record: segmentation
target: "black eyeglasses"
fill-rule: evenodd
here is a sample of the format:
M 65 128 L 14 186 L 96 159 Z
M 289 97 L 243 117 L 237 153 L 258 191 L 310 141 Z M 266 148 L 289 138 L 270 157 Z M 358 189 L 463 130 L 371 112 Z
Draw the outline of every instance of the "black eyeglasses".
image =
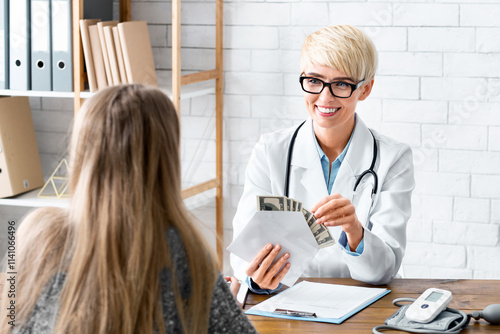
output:
M 352 84 L 347 82 L 341 81 L 337 81 L 328 83 L 316 78 L 312 77 L 300 76 L 299 81 L 303 90 L 308 93 L 315 94 L 320 94 L 327 85 L 332 95 L 338 98 L 349 98 L 355 90 L 359 88 L 365 80 L 362 80 L 356 84 Z

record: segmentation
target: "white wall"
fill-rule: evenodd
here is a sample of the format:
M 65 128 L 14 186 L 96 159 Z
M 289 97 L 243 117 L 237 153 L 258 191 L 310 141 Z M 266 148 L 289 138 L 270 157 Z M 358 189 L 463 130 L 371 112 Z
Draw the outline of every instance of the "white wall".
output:
M 245 167 L 252 149 L 260 134 L 296 124 L 307 115 L 298 81 L 300 48 L 305 36 L 328 24 L 347 23 L 359 26 L 372 37 L 379 51 L 379 68 L 371 98 L 358 105 L 358 112 L 368 125 L 413 147 L 417 183 L 413 198 L 413 214 L 408 226 L 408 244 L 403 273 L 408 277 L 477 278 L 500 278 L 500 19 L 500 0 L 382 1 L 251 1 L 224 1 L 225 130 L 224 134 L 225 222 L 227 235 L 231 236 L 231 219 L 242 191 Z M 182 107 L 184 184 L 189 185 L 215 176 L 215 154 L 213 122 L 214 97 L 208 96 L 184 101 Z M 184 1 L 182 9 L 183 69 L 187 71 L 211 69 L 215 63 L 214 1 Z M 54 161 L 65 148 L 60 139 L 72 118 L 71 101 L 55 99 L 32 99 L 37 135 L 46 175 L 50 174 Z M 169 82 L 171 54 L 170 1 L 132 0 L 132 16 L 133 20 L 148 20 L 158 75 L 163 86 Z M 193 201 L 204 205 L 196 216 L 212 225 L 213 199 L 203 194 Z M 0 207 L 2 221 L 16 212 Z

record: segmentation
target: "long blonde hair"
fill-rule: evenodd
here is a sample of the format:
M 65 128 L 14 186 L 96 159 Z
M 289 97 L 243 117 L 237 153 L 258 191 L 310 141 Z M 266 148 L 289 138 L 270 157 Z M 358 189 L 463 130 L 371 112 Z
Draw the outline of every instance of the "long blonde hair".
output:
M 37 253 L 38 258 L 45 259 L 44 268 L 22 254 L 18 255 L 19 263 L 27 261 L 19 271 L 18 290 L 24 292 L 15 301 L 22 309 L 18 310 L 18 322 L 27 319 L 43 286 L 58 272 L 64 272 L 66 277 L 59 301 L 59 316 L 55 328 L 55 333 L 118 333 L 122 334 L 151 333 L 156 328 L 165 333 L 161 301 L 160 272 L 165 268 L 173 270 L 166 232 L 171 227 L 176 229 L 185 247 L 190 271 L 190 293 L 186 301 L 182 299 L 178 290 L 177 274 L 172 274 L 175 299 L 184 333 L 201 333 L 207 331 L 212 290 L 217 274 L 216 262 L 191 222 L 181 198 L 179 145 L 180 133 L 178 116 L 169 98 L 161 90 L 140 85 L 124 85 L 105 89 L 85 102 L 75 121 L 70 148 L 70 181 L 71 199 L 69 213 L 63 214 L 57 210 L 52 210 L 53 214 L 40 214 L 48 220 L 56 220 L 58 229 L 49 227 L 44 232 L 59 251 L 37 246 L 42 241 L 20 247 L 19 253 Z

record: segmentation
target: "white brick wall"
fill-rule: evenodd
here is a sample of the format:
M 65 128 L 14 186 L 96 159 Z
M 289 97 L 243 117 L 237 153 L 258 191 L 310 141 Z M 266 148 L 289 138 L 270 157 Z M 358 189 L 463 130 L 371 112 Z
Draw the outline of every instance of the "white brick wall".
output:
M 249 127 L 254 127 L 253 120 L 260 119 L 260 133 L 297 123 L 306 116 L 301 91 L 296 82 L 301 45 L 306 35 L 327 24 L 346 23 L 357 25 L 372 37 L 379 51 L 379 68 L 372 94 L 367 101 L 359 104 L 358 113 L 372 127 L 412 146 L 414 151 L 417 184 L 413 199 L 413 214 L 408 227 L 408 246 L 404 274 L 411 277 L 486 278 L 500 278 L 500 272 L 488 259 L 499 252 L 500 246 L 500 155 L 500 22 L 497 18 L 500 11 L 498 0 L 482 5 L 473 0 L 424 2 L 420 1 L 309 1 L 303 0 L 258 2 L 242 0 L 229 2 L 230 12 L 238 11 L 238 21 L 226 13 L 226 54 L 245 51 L 240 60 L 226 59 L 225 104 L 231 110 L 241 108 L 240 103 L 248 103 L 242 96 L 250 96 L 250 116 L 241 118 L 237 124 L 226 122 L 226 126 L 235 126 L 238 133 L 241 122 L 246 121 Z M 227 136 L 231 164 L 238 167 L 232 168 L 230 193 L 233 208 L 244 184 L 242 175 L 253 140 L 233 139 Z M 261 91 L 253 86 L 257 81 L 252 73 L 266 80 Z M 253 14 L 254 8 L 265 6 L 269 12 Z M 264 16 L 274 18 L 257 22 Z
M 403 273 L 409 277 L 482 278 L 500 278 L 500 95 L 500 1 L 450 0 L 431 1 L 383 0 L 336 1 L 318 0 L 228 0 L 224 2 L 225 129 L 224 161 L 226 226 L 230 229 L 230 219 L 241 195 L 245 168 L 252 149 L 260 134 L 295 124 L 307 116 L 298 82 L 300 50 L 305 36 L 327 24 L 346 23 L 357 25 L 372 37 L 380 55 L 380 64 L 373 91 L 368 100 L 359 104 L 358 112 L 369 126 L 411 145 L 413 149 L 417 183 L 413 198 L 413 213 L 408 226 L 408 244 Z M 184 185 L 214 176 L 213 95 L 182 102 Z M 213 45 L 215 40 L 213 2 L 205 0 L 183 1 L 182 15 L 183 70 L 208 70 L 214 61 Z M 61 140 L 72 117 L 72 101 L 61 99 L 35 99 L 31 99 L 40 150 L 45 173 L 50 172 L 53 164 L 64 148 Z M 160 83 L 169 82 L 171 35 L 170 0 L 132 0 L 132 18 L 148 21 Z M 10 211 L 3 206 L 0 216 L 6 217 Z M 205 152 L 193 160 L 196 150 Z

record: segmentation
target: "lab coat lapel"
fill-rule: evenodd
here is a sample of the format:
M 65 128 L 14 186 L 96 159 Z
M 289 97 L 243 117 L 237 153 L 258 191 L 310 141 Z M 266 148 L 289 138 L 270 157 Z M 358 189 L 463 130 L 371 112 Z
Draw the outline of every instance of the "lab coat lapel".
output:
M 353 187 L 358 176 L 364 171 L 370 167 L 373 153 L 373 139 L 369 130 L 361 119 L 357 117 L 355 129 L 350 145 L 339 171 L 332 188 L 332 193 L 338 193 L 351 200 L 353 196 Z
M 371 192 L 374 181 L 372 177 L 363 177 L 355 192 L 353 189 L 357 178 L 366 170 L 370 167 L 373 156 L 373 138 L 369 130 L 358 116 L 357 122 L 349 149 L 339 171 L 337 178 L 333 186 L 332 193 L 337 192 L 350 200 L 355 207 L 357 216 L 362 225 L 371 230 L 368 218 L 371 207 Z
M 291 165 L 294 169 L 296 184 L 300 184 L 306 193 L 297 190 L 301 197 L 296 199 L 304 202 L 305 208 L 310 208 L 320 199 L 328 195 L 328 193 L 318 153 L 314 142 L 312 124 L 312 120 L 309 118 L 299 132 L 296 139 Z

